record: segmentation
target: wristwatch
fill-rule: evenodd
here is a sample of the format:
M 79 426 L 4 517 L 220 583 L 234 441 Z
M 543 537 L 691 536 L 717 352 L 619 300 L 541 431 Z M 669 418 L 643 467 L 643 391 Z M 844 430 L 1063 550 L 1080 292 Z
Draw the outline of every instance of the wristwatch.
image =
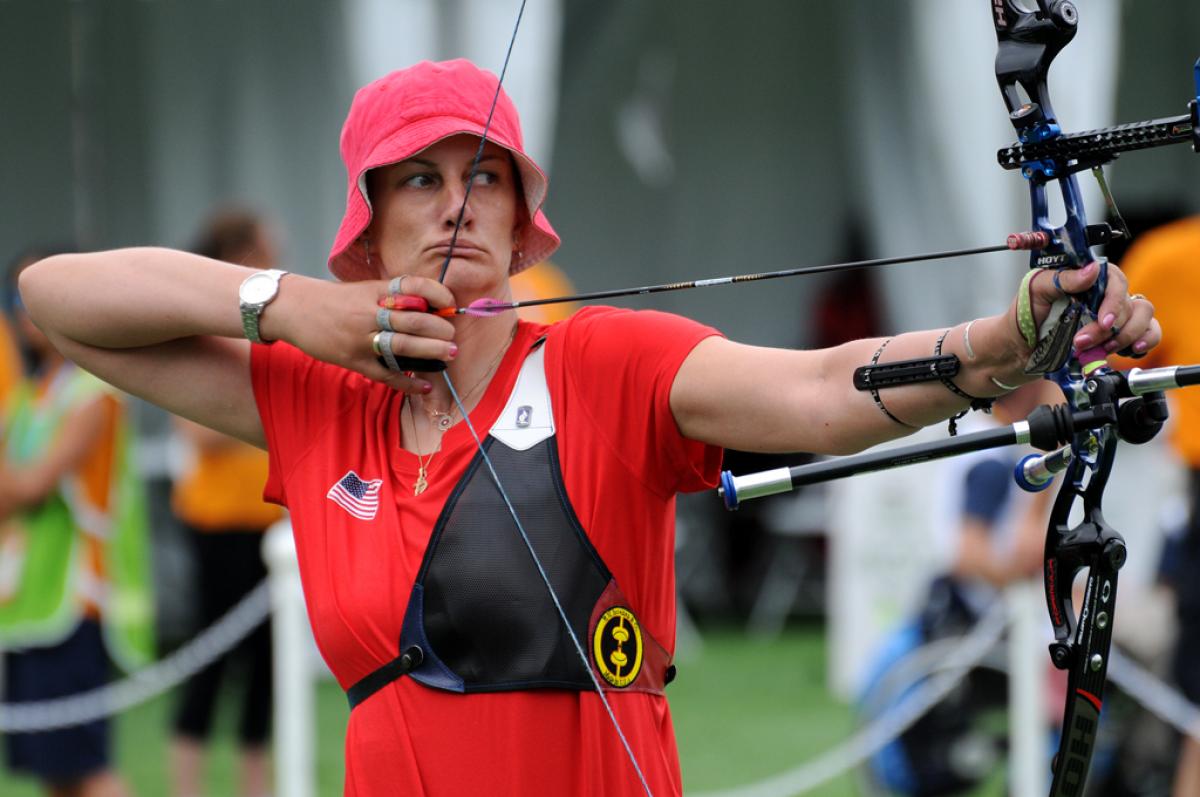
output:
M 259 327 L 260 318 L 265 308 L 278 294 L 280 279 L 289 272 L 279 269 L 268 269 L 253 273 L 244 280 L 239 289 L 239 306 L 245 337 L 253 343 L 260 343 L 264 342 L 260 334 Z

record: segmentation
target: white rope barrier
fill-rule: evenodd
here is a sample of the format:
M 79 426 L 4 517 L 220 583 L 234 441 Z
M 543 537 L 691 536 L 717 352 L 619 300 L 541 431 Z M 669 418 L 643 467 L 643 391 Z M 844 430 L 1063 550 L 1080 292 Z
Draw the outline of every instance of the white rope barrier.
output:
M 931 677 L 903 698 L 901 703 L 836 747 L 792 769 L 757 782 L 727 790 L 698 793 L 690 793 L 690 797 L 792 797 L 812 790 L 861 763 L 895 739 L 948 694 L 999 642 L 1006 626 L 1003 603 L 996 602 L 969 633 L 957 640 L 958 644 L 948 653 L 943 654 L 945 639 L 914 651 L 898 665 L 908 669 L 905 663 L 910 657 L 925 664 L 926 675 Z M 938 655 L 933 655 L 927 647 L 936 647 Z
M 168 656 L 120 680 L 89 691 L 45 701 L 0 704 L 0 734 L 50 730 L 86 723 L 127 710 L 178 685 L 232 649 L 264 621 L 271 611 L 268 581 L 264 580 L 216 622 Z
M 972 668 L 977 667 L 996 647 L 1009 623 L 1004 603 L 998 600 L 965 636 L 935 641 L 909 653 L 889 669 L 888 681 L 918 684 L 900 702 L 836 747 L 789 770 L 757 782 L 725 790 L 696 793 L 689 792 L 689 797 L 791 797 L 809 792 L 857 766 L 898 737 L 951 692 Z M 170 655 L 124 679 L 84 693 L 40 702 L 0 704 L 0 733 L 43 731 L 80 724 L 124 711 L 176 686 L 232 649 L 264 621 L 272 611 L 271 584 L 265 579 L 220 619 Z M 1184 734 L 1200 739 L 1200 708 L 1114 647 L 1109 666 L 1109 679 L 1142 706 Z M 283 543 L 290 543 L 290 528 L 279 528 L 275 545 L 282 549 L 267 557 L 276 578 L 276 613 L 282 604 L 300 602 L 300 618 L 306 620 L 297 583 L 286 597 L 280 590 L 286 586 L 279 578 L 290 573 L 278 560 L 294 564 L 294 549 L 282 551 Z M 299 722 L 311 713 L 311 706 L 298 717 L 294 712 L 287 719 L 299 728 L 294 759 L 305 759 L 311 745 L 311 722 Z M 303 777 L 290 788 L 280 788 L 280 794 L 311 794 L 310 777 Z M 299 676 L 301 689 L 312 687 L 307 673 Z M 294 639 L 286 647 L 296 648 Z M 277 628 L 276 645 L 281 642 Z
M 1186 700 L 1182 695 L 1155 675 L 1114 647 L 1110 654 L 1108 673 L 1109 680 L 1120 687 L 1123 692 L 1144 708 L 1173 727 L 1182 734 L 1200 741 L 1200 708 Z

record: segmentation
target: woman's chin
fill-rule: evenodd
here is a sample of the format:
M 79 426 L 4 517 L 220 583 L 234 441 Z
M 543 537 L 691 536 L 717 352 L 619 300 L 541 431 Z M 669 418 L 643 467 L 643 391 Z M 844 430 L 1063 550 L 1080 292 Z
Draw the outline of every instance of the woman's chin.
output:
M 502 291 L 506 291 L 508 278 L 507 270 L 501 271 L 492 264 L 483 264 L 477 261 L 452 259 L 446 271 L 444 283 L 461 302 L 469 296 L 471 300 L 486 297 L 495 297 Z

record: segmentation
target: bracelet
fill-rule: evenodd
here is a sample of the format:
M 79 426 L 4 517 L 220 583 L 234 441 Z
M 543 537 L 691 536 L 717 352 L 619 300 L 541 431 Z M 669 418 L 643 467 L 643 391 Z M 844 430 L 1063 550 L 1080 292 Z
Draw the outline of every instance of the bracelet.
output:
M 891 420 L 897 424 L 910 429 L 919 429 L 920 427 L 911 425 L 904 422 L 899 419 L 889 411 L 883 403 L 877 388 L 872 386 L 867 389 L 877 407 Z M 892 338 L 887 338 L 881 344 L 874 354 L 871 360 L 871 366 L 877 365 L 879 358 Z
M 965 350 L 970 360 L 974 360 L 976 356 L 971 345 L 969 334 L 971 327 L 977 319 L 968 322 L 963 333 L 963 339 Z M 995 386 L 1003 390 L 1010 391 L 1016 390 L 1020 386 L 1011 386 L 1001 381 L 994 376 L 990 376 L 989 379 Z
M 949 378 L 943 377 L 940 380 L 945 387 L 958 396 L 969 401 L 971 410 L 980 409 L 989 412 L 993 402 L 993 398 L 981 398 L 970 395 L 961 389 Z M 942 347 L 945 339 L 951 330 L 947 329 L 938 339 L 935 346 L 935 356 L 941 356 Z
M 949 435 L 952 437 L 957 435 L 957 421 L 966 415 L 969 410 L 982 410 L 990 414 L 994 400 L 990 398 L 980 398 L 972 396 L 961 389 L 949 378 L 943 377 L 940 381 L 948 389 L 956 395 L 969 401 L 969 407 L 949 417 Z M 943 344 L 952 328 L 947 328 L 938 339 L 935 345 L 935 356 L 941 356 Z M 968 353 L 970 353 L 969 344 L 968 345 Z
M 965 350 L 970 360 L 974 360 L 976 356 L 971 345 L 969 334 L 970 330 L 976 319 L 967 323 L 963 333 L 963 339 Z M 990 376 L 989 379 L 995 386 L 1003 390 L 1010 391 L 1016 390 L 1020 386 L 1011 386 L 1001 381 L 994 376 Z
M 971 345 L 969 334 L 971 328 L 977 319 L 974 319 L 967 323 L 964 329 L 963 337 L 964 348 L 969 360 L 976 360 L 976 356 Z

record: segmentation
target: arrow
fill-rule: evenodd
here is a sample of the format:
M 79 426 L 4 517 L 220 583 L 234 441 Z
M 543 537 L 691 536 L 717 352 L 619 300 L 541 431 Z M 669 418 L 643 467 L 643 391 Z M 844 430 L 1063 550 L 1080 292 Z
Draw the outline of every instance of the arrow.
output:
M 629 288 L 603 290 L 565 296 L 518 301 L 502 301 L 490 298 L 479 299 L 464 307 L 453 307 L 434 310 L 433 314 L 443 317 L 462 315 L 488 317 L 519 308 L 570 302 L 581 302 L 623 296 L 639 295 L 781 278 L 800 275 L 944 259 L 1004 251 L 1037 250 L 1049 245 L 1050 237 L 1044 232 L 1023 232 L 1009 235 L 1005 244 L 894 257 L 838 263 L 668 283 Z M 414 309 L 410 306 L 401 307 L 399 297 L 388 296 L 379 305 L 392 309 Z

